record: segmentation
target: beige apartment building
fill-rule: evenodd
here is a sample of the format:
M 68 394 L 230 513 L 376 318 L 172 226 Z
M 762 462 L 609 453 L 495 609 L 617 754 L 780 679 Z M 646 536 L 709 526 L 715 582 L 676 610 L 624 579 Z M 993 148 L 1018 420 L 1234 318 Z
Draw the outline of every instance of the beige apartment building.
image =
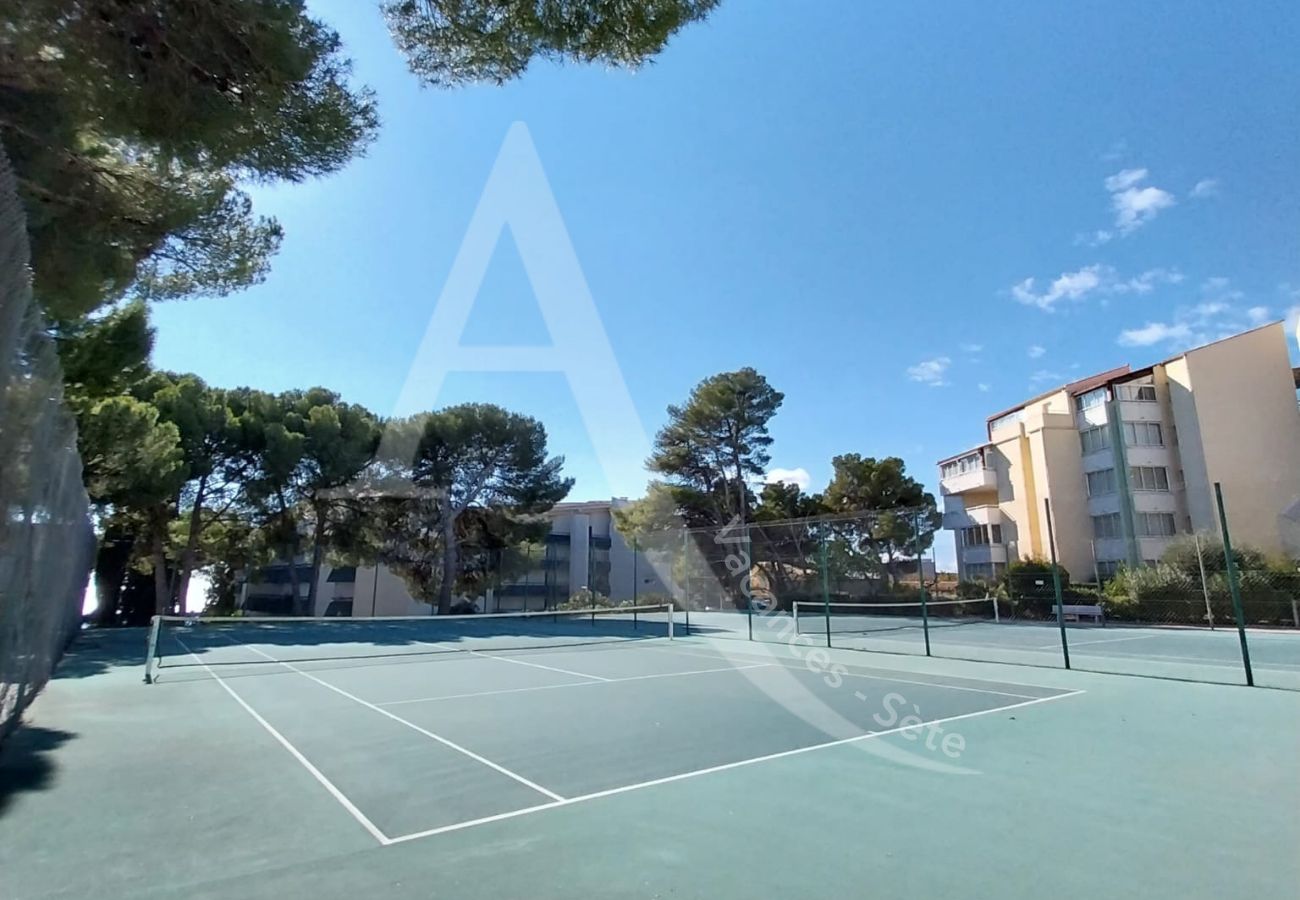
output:
M 1221 482 L 1233 543 L 1300 557 L 1300 409 L 1297 405 L 1300 371 L 1291 367 L 1287 334 L 1278 322 L 1201 346 L 1140 370 L 1124 366 L 1062 386 L 988 418 L 986 443 L 939 462 L 944 528 L 954 532 L 960 578 L 995 579 L 1011 561 L 1050 557 L 1044 500 L 1050 503 L 1059 560 L 1077 582 L 1109 577 L 1121 565 L 1135 566 L 1158 560 L 1173 538 L 1190 533 L 1219 532 L 1213 485 Z

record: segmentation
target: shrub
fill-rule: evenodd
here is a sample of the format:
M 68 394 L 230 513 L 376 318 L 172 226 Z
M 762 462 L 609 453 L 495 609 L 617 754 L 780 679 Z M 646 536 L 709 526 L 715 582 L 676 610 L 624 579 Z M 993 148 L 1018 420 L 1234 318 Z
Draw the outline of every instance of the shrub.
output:
M 559 605 L 558 609 L 565 610 L 601 608 L 612 608 L 615 604 L 605 595 L 591 590 L 586 587 L 571 595 L 567 601 Z

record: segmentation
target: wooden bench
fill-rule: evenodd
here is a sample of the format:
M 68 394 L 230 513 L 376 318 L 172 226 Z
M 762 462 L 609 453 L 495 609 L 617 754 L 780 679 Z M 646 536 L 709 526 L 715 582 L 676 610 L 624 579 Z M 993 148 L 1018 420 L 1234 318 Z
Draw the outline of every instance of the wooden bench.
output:
M 1076 622 L 1085 617 L 1090 617 L 1098 624 L 1105 625 L 1103 608 L 1099 605 L 1071 604 L 1064 604 L 1061 608 L 1066 619 L 1073 618 Z M 1057 608 L 1053 606 L 1053 615 L 1057 615 Z

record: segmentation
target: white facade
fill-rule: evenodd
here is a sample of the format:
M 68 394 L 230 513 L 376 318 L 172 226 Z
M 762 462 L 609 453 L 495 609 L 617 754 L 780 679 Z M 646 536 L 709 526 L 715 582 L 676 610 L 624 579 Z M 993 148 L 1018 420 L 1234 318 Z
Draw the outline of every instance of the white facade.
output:
M 636 552 L 616 529 L 612 511 L 627 500 L 620 498 L 612 500 L 559 503 L 545 514 L 552 524 L 540 556 L 528 572 L 484 596 L 463 598 L 484 612 L 546 609 L 563 603 L 585 588 L 621 603 L 650 595 L 670 595 L 672 590 L 661 581 L 643 553 Z M 431 614 L 431 605 L 412 598 L 402 578 L 385 567 L 334 567 L 323 565 L 314 609 L 311 616 L 398 616 Z M 241 589 L 239 607 L 255 615 L 292 615 L 292 585 L 286 562 L 264 568 L 257 582 L 247 583 Z M 300 596 L 307 597 L 310 575 L 310 560 L 300 557 L 298 567 Z

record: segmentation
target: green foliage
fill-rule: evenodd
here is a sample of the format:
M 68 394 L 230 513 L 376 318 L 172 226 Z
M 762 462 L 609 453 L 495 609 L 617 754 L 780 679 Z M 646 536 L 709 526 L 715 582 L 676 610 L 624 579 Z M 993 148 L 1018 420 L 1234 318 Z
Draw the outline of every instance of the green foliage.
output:
M 1211 615 L 1215 624 L 1229 625 L 1235 621 L 1235 613 L 1221 547 L 1218 566 L 1212 570 L 1207 554 L 1205 581 L 1200 578 L 1199 567 L 1190 574 L 1183 565 L 1165 564 L 1135 569 L 1122 568 L 1103 588 L 1104 602 L 1108 618 L 1125 621 L 1164 624 L 1208 625 Z M 1265 566 L 1263 554 L 1249 548 L 1234 548 L 1234 556 L 1247 562 L 1247 566 L 1238 572 L 1238 583 L 1246 625 L 1296 625 L 1294 601 L 1300 600 L 1300 572 Z M 1173 558 L 1183 564 L 1187 563 L 1184 547 L 1172 547 Z
M 609 2 L 605 0 L 569 0 L 560 4 L 549 0 L 388 0 L 382 8 L 399 49 L 406 55 L 412 71 L 427 83 L 447 88 L 478 82 L 504 83 L 521 75 L 535 58 L 592 62 L 636 69 L 662 50 L 672 35 L 687 24 L 704 19 L 721 0 L 651 0 L 647 2 Z
M 990 595 L 993 591 L 993 587 L 981 581 L 961 580 L 956 584 L 956 596 L 961 599 L 973 599 L 982 598 Z
M 873 560 L 882 560 L 891 582 L 898 581 L 897 563 L 900 557 L 918 558 L 930 547 L 943 519 L 934 497 L 918 482 L 906 474 L 904 462 L 895 456 L 879 460 L 857 454 L 843 454 L 832 459 L 833 476 L 823 496 L 823 504 L 833 512 L 847 513 L 865 511 L 870 513 L 836 527 L 836 532 L 851 543 L 855 550 Z
M 1216 536 L 1203 536 L 1199 538 L 1199 552 L 1196 538 L 1184 537 L 1171 542 L 1162 556 L 1160 562 L 1191 578 L 1199 579 L 1202 564 L 1207 575 L 1226 573 L 1227 555 L 1222 541 Z M 1268 563 L 1263 553 L 1251 547 L 1233 547 L 1234 563 L 1239 571 L 1267 569 Z
M 767 425 L 783 402 L 783 394 L 773 389 L 762 375 L 750 367 L 709 377 L 696 385 L 684 406 L 668 406 L 668 423 L 658 431 L 647 468 L 665 477 L 678 514 L 688 526 L 721 525 L 748 510 L 751 500 L 746 481 L 763 474 L 770 459 L 767 450 L 772 442 Z
M 125 393 L 149 373 L 148 362 L 154 340 L 154 329 L 150 326 L 147 308 L 143 303 L 132 303 L 114 309 L 102 316 L 77 320 L 60 324 L 55 333 L 64 378 L 65 396 L 74 410 L 83 410 L 98 400 Z
M 83 465 L 83 475 L 91 500 L 106 513 L 142 511 L 168 502 L 179 490 L 187 474 L 180 432 L 174 423 L 161 421 L 157 407 L 129 396 L 116 396 L 97 402 L 81 417 L 78 443 Z
M 336 33 L 305 14 L 301 0 L 224 0 L 220 3 L 150 0 L 122 3 L 99 0 L 25 0 L 0 6 L 0 135 L 14 166 L 28 211 L 38 298 L 58 319 L 74 319 L 130 291 L 145 298 L 224 293 L 260 280 L 281 237 L 278 224 L 252 216 L 249 200 L 235 185 L 244 178 L 297 180 L 337 170 L 364 147 L 378 126 L 372 96 L 349 86 L 349 68 Z

